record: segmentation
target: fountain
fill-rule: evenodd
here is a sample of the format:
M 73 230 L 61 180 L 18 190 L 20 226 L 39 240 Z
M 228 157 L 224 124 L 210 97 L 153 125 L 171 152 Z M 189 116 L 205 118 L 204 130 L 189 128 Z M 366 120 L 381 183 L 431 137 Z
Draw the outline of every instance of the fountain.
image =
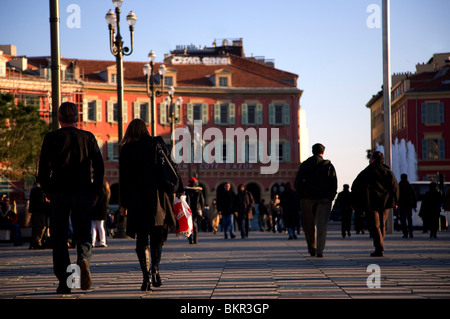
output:
M 396 138 L 394 143 L 392 146 L 392 170 L 394 174 L 398 181 L 400 180 L 400 175 L 404 173 L 408 175 L 408 181 L 413 182 L 418 180 L 417 165 L 417 155 L 415 151 L 415 148 L 411 141 L 406 142 L 403 138 L 398 142 L 398 138 Z M 377 143 L 375 150 L 384 153 L 384 146 Z

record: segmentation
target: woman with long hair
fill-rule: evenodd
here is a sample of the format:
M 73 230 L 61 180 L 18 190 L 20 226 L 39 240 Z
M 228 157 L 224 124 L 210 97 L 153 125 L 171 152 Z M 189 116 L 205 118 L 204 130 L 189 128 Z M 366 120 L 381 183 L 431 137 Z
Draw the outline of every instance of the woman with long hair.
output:
M 176 225 L 175 217 L 173 213 L 173 194 L 168 193 L 165 189 L 158 158 L 158 149 L 162 149 L 171 161 L 169 152 L 162 138 L 158 136 L 151 137 L 144 121 L 140 119 L 135 119 L 130 122 L 121 143 L 121 149 L 119 159 L 119 180 L 121 212 L 127 216 L 127 224 L 126 235 L 136 239 L 136 251 L 143 275 L 142 291 L 151 291 L 150 286 L 159 287 L 161 283 L 159 268 L 163 243 L 167 235 L 167 227 Z M 180 181 L 177 193 L 183 193 L 183 186 L 180 177 Z M 176 165 L 172 163 L 176 170 Z

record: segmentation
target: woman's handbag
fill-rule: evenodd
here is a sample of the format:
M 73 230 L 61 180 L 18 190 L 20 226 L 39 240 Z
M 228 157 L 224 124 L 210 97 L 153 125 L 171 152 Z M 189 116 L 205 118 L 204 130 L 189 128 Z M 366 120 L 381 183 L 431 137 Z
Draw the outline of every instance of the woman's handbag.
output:
M 180 198 L 175 197 L 174 202 L 174 214 L 176 218 L 177 222 L 176 231 L 176 236 L 185 235 L 183 236 L 189 237 L 193 231 L 193 227 L 192 212 L 188 205 L 186 201 L 186 196 L 181 194 Z
M 175 193 L 179 186 L 180 181 L 177 173 L 171 162 L 159 144 L 158 147 L 158 154 L 159 164 L 161 168 L 160 172 L 164 190 L 169 194 Z

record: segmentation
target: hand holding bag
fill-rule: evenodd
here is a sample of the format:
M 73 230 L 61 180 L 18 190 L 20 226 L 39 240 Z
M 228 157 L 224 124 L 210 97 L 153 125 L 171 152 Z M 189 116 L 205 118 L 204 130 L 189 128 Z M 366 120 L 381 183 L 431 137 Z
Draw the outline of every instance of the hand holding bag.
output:
M 183 236 L 189 237 L 193 231 L 193 227 L 192 212 L 188 205 L 186 201 L 186 196 L 181 194 L 180 198 L 175 197 L 174 204 L 174 212 L 177 222 L 176 232 L 176 236 L 185 235 Z

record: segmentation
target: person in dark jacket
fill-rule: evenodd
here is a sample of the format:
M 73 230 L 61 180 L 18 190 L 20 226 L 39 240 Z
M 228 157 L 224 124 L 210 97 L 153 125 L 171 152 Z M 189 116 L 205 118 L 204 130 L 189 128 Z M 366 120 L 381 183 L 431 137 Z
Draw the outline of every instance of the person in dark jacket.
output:
M 335 203 L 334 208 L 340 210 L 342 218 L 341 225 L 341 233 L 343 238 L 351 236 L 350 229 L 351 231 L 351 219 L 353 212 L 351 201 L 351 193 L 349 190 L 349 185 L 344 183 L 343 187 L 343 191 L 339 193 L 336 199 Z
M 186 201 L 191 210 L 192 214 L 193 228 L 193 232 L 188 238 L 190 244 L 198 244 L 198 222 L 201 221 L 202 211 L 205 206 L 205 199 L 204 199 L 202 187 L 199 186 L 198 181 L 195 177 L 191 177 L 188 181 L 188 186 L 184 188 L 185 193 L 186 197 Z
M 417 199 L 416 194 L 413 188 L 408 181 L 407 174 L 401 174 L 401 180 L 399 183 L 399 195 L 398 210 L 399 210 L 401 226 L 403 234 L 403 238 L 408 238 L 408 233 L 410 238 L 413 238 L 412 212 L 412 210 L 416 211 L 417 207 Z
M 329 160 L 324 160 L 323 156 L 325 148 L 322 144 L 318 143 L 313 145 L 312 150 L 313 155 L 300 165 L 295 181 L 295 188 L 300 200 L 302 215 L 302 223 L 309 252 L 311 256 L 323 257 L 323 251 L 325 247 L 327 231 L 332 202 L 337 192 L 337 181 L 336 172 L 334 167 Z
M 49 204 L 42 190 L 40 183 L 37 180 L 33 185 L 30 194 L 29 212 L 32 216 L 31 215 L 32 227 L 32 237 L 30 243 L 30 249 L 43 249 L 43 241 L 45 232 L 47 228 L 47 221 L 49 208 Z
M 240 228 L 241 234 L 241 238 L 244 239 L 248 238 L 249 228 L 249 219 L 253 218 L 252 210 L 255 203 L 253 196 L 250 192 L 246 189 L 244 184 L 240 184 L 238 188 L 238 193 L 236 199 L 236 204 L 238 223 Z
M 109 183 L 106 181 L 104 181 L 102 189 L 103 189 L 102 193 L 94 207 L 91 226 L 92 244 L 93 247 L 107 247 L 106 238 L 105 221 L 107 217 L 109 209 L 108 204 L 109 206 L 110 190 Z M 98 233 L 99 240 L 99 245 L 95 246 L 97 235 Z
M 296 233 L 295 232 L 299 225 L 299 220 L 300 202 L 296 193 L 292 188 L 291 183 L 286 183 L 284 192 L 280 196 L 280 202 L 285 226 L 288 232 L 288 240 L 297 239 Z
M 77 244 L 77 263 L 80 268 L 80 288 L 85 291 L 91 287 L 91 279 L 89 265 L 89 261 L 92 255 L 91 234 L 91 219 L 93 207 L 101 194 L 104 175 L 104 165 L 102 155 L 99 149 L 97 141 L 92 133 L 76 128 L 78 120 L 78 106 L 71 102 L 64 102 L 59 106 L 58 117 L 61 128 L 51 132 L 46 135 L 43 142 L 40 157 L 38 178 L 41 184 L 43 191 L 50 199 L 50 219 L 51 239 L 53 247 L 53 260 L 54 272 L 59 281 L 57 293 L 70 293 L 72 286 L 67 283 L 67 278 L 72 275 L 66 271 L 70 263 L 70 257 L 68 249 L 69 216 L 73 227 L 73 239 Z
M 430 230 L 430 238 L 437 238 L 437 231 L 439 227 L 439 221 L 441 209 L 442 201 L 442 196 L 438 189 L 438 184 L 434 182 L 430 182 L 429 191 L 425 194 L 423 199 L 420 210 L 419 215 L 423 220 L 424 225 Z
M 130 122 L 124 136 L 119 157 L 119 180 L 121 213 L 127 215 L 127 224 L 126 235 L 136 239 L 136 251 L 143 275 L 142 291 L 150 291 L 150 275 L 151 273 L 151 285 L 158 287 L 162 284 L 159 271 L 163 242 L 167 227 L 177 225 L 173 211 L 173 194 L 167 193 L 163 179 L 160 164 L 158 151 L 160 147 L 165 153 L 171 162 L 171 157 L 162 137 L 151 137 L 144 121 L 140 119 L 135 119 Z M 183 193 L 183 185 L 180 177 L 177 191 L 177 197 Z M 172 163 L 176 170 L 176 165 Z
M 367 220 L 370 232 L 373 239 L 373 244 L 376 250 L 370 255 L 373 257 L 383 257 L 385 247 L 384 242 L 386 223 L 390 209 L 396 207 L 399 199 L 399 185 L 392 171 L 384 163 L 384 156 L 380 151 L 375 151 L 371 156 L 369 165 L 362 171 L 358 175 L 352 185 L 352 196 L 353 206 L 367 213 Z
M 222 226 L 224 233 L 225 240 L 228 238 L 228 231 L 232 240 L 236 237 L 234 233 L 234 215 L 236 211 L 236 194 L 232 191 L 230 183 L 226 182 L 221 189 L 218 190 L 217 203 L 217 208 L 218 212 L 222 217 Z

